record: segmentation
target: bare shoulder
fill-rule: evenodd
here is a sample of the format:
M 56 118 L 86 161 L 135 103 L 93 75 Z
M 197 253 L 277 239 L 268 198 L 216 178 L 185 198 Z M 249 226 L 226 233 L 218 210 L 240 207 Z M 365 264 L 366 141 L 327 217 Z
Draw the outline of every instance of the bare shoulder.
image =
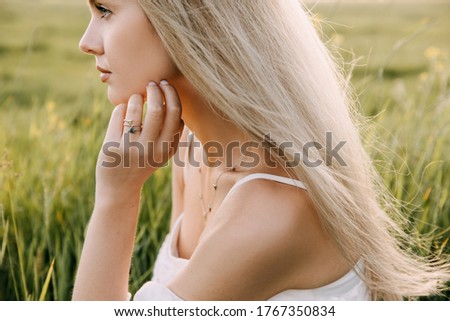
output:
M 265 179 L 255 179 L 238 186 L 232 193 L 214 218 L 213 226 L 220 228 L 225 226 L 239 234 L 243 233 L 247 234 L 251 245 L 259 247 L 262 236 L 265 243 L 270 245 L 271 252 L 277 251 L 281 255 L 285 255 L 295 261 L 297 268 L 295 273 L 299 272 L 299 265 L 315 248 L 324 242 L 324 233 L 315 208 L 307 191 L 301 188 Z
M 237 187 L 228 197 L 226 203 L 222 204 L 221 210 L 225 215 L 218 214 L 213 218 L 218 221 L 229 221 L 242 220 L 241 223 L 248 221 L 253 226 L 261 224 L 263 228 L 265 223 L 267 228 L 273 228 L 274 232 L 278 229 L 291 229 L 297 234 L 299 230 L 304 224 L 306 220 L 313 219 L 316 215 L 315 209 L 307 191 L 301 188 L 266 179 L 253 179 Z
M 315 242 L 311 238 L 317 237 L 315 231 L 313 220 L 315 215 L 314 208 L 308 198 L 306 191 L 276 182 L 259 179 L 247 182 L 237 187 L 216 212 L 210 225 L 203 235 L 187 266 L 174 278 L 168 286 L 175 294 L 186 300 L 265 300 L 285 290 L 292 288 L 294 275 L 298 275 L 301 270 L 302 258 L 312 251 L 311 246 Z
M 290 289 L 311 289 L 326 285 L 338 279 L 348 272 L 351 268 L 334 241 L 325 229 L 320 219 L 317 211 L 307 190 L 286 184 L 263 179 L 250 181 L 240 186 L 240 190 L 230 197 L 227 211 L 223 217 L 217 216 L 217 221 L 222 220 L 222 224 L 231 224 L 232 219 L 236 222 L 234 226 L 243 233 L 249 229 L 255 234 L 262 232 L 273 248 L 280 252 L 281 258 L 286 264 L 290 264 L 291 269 L 287 268 L 284 272 L 287 278 L 284 284 Z M 257 242 L 253 242 L 253 246 L 258 246 Z

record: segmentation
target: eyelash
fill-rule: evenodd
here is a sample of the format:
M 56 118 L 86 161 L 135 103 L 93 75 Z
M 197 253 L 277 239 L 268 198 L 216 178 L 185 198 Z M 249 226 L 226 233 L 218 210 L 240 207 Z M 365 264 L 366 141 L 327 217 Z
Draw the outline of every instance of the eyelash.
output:
M 101 13 L 102 13 L 101 18 L 102 19 L 106 18 L 108 15 L 112 13 L 112 12 L 101 5 L 95 5 L 96 9 Z

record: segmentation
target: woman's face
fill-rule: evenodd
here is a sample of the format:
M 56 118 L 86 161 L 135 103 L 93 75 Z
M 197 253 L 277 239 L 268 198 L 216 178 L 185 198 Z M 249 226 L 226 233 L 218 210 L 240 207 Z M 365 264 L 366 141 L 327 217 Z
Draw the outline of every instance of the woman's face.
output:
M 89 54 L 93 54 L 96 58 L 97 69 L 101 72 L 100 79 L 108 85 L 108 97 L 112 104 L 116 105 L 127 102 L 130 96 L 134 94 L 140 94 L 145 97 L 146 93 L 146 85 L 151 81 L 158 81 L 165 79 L 170 82 L 181 74 L 169 56 L 160 39 L 137 0 L 104 0 L 98 1 L 90 0 L 91 20 L 80 42 L 79 46 L 82 51 Z

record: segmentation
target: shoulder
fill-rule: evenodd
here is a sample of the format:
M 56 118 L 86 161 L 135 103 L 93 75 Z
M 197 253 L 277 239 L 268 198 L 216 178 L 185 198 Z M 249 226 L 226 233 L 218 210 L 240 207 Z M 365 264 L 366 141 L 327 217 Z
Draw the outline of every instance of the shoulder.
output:
M 306 191 L 287 185 L 261 179 L 246 182 L 234 190 L 214 215 L 211 225 L 202 236 L 198 246 L 185 269 L 180 272 L 169 285 L 172 291 L 186 300 L 265 300 L 291 287 L 294 275 L 298 275 L 302 260 L 311 250 L 311 238 L 316 237 L 311 226 L 315 213 Z
M 267 218 L 259 224 L 269 221 L 279 227 L 298 229 L 298 224 L 308 217 L 315 214 L 314 207 L 310 199 L 307 191 L 298 187 L 266 179 L 253 179 L 237 187 L 228 197 L 226 203 L 222 204 L 221 210 L 223 210 L 225 215 L 218 215 L 214 217 L 220 220 L 233 220 L 248 219 L 254 222 Z
M 313 244 L 319 245 L 323 243 L 321 239 L 323 235 L 320 222 L 316 211 L 307 191 L 297 187 L 265 179 L 256 179 L 247 182 L 238 187 L 232 192 L 215 217 L 214 226 L 247 243 L 249 248 L 255 248 L 262 249 L 268 264 L 287 263 L 286 260 L 290 260 L 290 266 L 295 266 L 295 273 L 298 273 L 302 259 L 308 256 L 314 249 Z M 290 273 L 286 269 L 284 273 Z
M 295 245 L 300 241 L 300 232 L 304 227 L 306 222 L 313 220 L 317 214 L 306 190 L 289 185 L 266 179 L 255 179 L 244 183 L 232 191 L 213 218 L 212 225 L 218 228 L 222 228 L 242 234 L 243 230 L 245 231 L 244 236 L 258 235 L 263 231 L 266 242 L 278 243 L 281 251 L 284 242 L 285 249 L 289 250 L 293 249 L 285 247 Z M 287 239 L 286 235 L 291 235 Z

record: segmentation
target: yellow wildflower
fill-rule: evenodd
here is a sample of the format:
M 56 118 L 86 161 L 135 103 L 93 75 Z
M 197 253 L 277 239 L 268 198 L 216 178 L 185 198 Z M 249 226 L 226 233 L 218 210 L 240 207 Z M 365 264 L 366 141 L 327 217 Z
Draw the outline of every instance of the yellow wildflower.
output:
M 46 109 L 48 113 L 52 113 L 55 110 L 56 104 L 54 101 L 47 101 L 46 105 Z
M 424 55 L 425 57 L 430 60 L 434 60 L 438 58 L 441 54 L 441 50 L 439 48 L 435 47 L 429 47 L 425 50 Z

